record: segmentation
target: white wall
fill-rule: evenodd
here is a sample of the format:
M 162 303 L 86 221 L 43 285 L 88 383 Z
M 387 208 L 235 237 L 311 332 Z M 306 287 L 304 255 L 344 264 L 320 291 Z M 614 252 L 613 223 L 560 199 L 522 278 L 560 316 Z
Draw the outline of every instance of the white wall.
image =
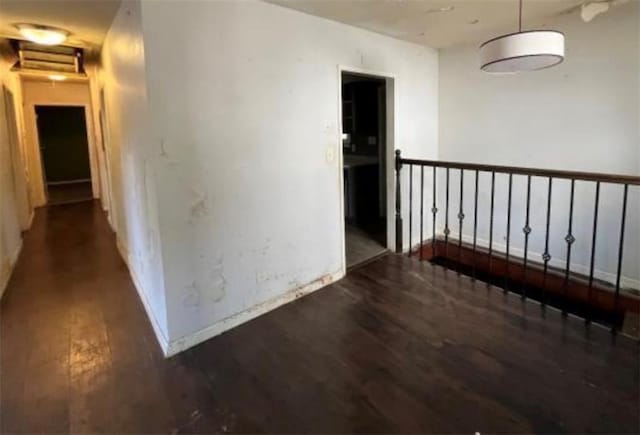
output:
M 477 44 L 440 51 L 440 133 L 439 156 L 441 160 L 640 175 L 640 22 L 638 1 L 617 7 L 587 25 L 575 14 L 547 22 L 549 28 L 555 28 L 566 33 L 567 54 L 565 62 L 557 67 L 533 73 L 509 76 L 484 75 L 478 68 Z M 616 269 L 622 189 L 607 186 L 602 189 L 596 268 L 601 278 L 611 280 Z M 594 187 L 586 183 L 578 183 L 576 197 L 575 245 L 573 255 L 575 269 L 586 273 L 590 254 Z M 639 188 L 633 188 L 629 205 L 624 274 L 628 279 L 622 284 L 639 287 L 640 259 Z M 568 210 L 568 182 L 558 182 L 554 187 L 552 214 L 551 256 L 563 266 Z M 546 204 L 546 181 L 534 180 L 532 207 L 532 248 L 536 262 L 544 250 L 544 231 Z M 518 176 L 514 182 L 513 221 L 511 243 L 517 250 L 523 243 L 525 181 Z M 506 177 L 498 176 L 497 199 L 496 241 L 503 245 L 506 225 Z M 481 178 L 479 237 L 486 241 L 488 237 L 489 176 L 484 174 Z M 453 229 L 457 231 L 457 173 L 452 172 L 452 203 Z M 472 204 L 472 173 L 466 174 L 467 207 Z M 465 236 L 470 236 L 473 214 L 468 207 Z
M 2 46 L 0 50 L 0 297 L 3 294 L 22 245 L 20 214 L 25 205 L 21 203 L 26 199 L 26 193 L 19 168 L 15 167 L 16 162 L 20 160 L 19 145 L 10 140 L 9 125 L 10 119 L 7 115 L 3 86 L 12 91 L 15 105 L 17 110 L 19 104 L 15 91 L 15 78 L 8 72 L 11 65 L 10 60 L 4 57 L 6 47 Z M 23 195 L 19 195 L 22 188 Z
M 108 136 L 106 155 L 110 169 L 112 188 L 112 221 L 117 233 L 118 245 L 131 273 L 161 346 L 166 350 L 168 341 L 168 330 L 162 257 L 160 248 L 156 196 L 154 152 L 150 138 L 145 72 L 145 56 L 140 23 L 140 8 L 138 2 L 123 2 L 105 39 L 102 51 L 102 68 L 97 86 L 104 87 Z
M 406 153 L 421 158 L 436 157 L 438 122 L 438 63 L 436 51 L 273 5 L 254 1 L 184 2 L 144 1 L 142 6 L 147 82 L 154 135 L 151 150 L 158 159 L 157 172 L 159 214 L 167 298 L 170 353 L 181 350 L 344 275 L 343 257 L 339 66 L 382 72 L 395 76 L 395 144 Z

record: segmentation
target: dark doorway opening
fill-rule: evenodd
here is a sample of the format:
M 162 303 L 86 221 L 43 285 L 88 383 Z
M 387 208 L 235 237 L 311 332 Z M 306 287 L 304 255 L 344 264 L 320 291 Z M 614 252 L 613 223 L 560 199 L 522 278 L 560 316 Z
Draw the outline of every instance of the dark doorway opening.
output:
M 342 73 L 342 113 L 345 229 L 347 267 L 351 267 L 375 257 L 386 251 L 387 226 L 386 209 L 386 134 L 387 130 L 386 109 L 386 100 L 387 88 L 385 79 L 353 73 Z
M 93 197 L 85 109 L 81 106 L 50 106 L 36 106 L 36 112 L 37 126 L 41 157 L 48 204 L 50 205 L 92 200 Z

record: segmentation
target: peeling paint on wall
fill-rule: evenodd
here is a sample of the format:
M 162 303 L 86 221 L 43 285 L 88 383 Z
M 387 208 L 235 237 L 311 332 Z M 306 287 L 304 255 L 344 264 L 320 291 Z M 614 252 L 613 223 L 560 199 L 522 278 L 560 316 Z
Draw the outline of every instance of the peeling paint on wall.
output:
M 200 306 L 201 302 L 201 294 L 199 289 L 195 280 L 185 287 L 186 293 L 183 298 L 182 305 L 188 308 L 196 308 Z
M 207 194 L 202 194 L 196 201 L 191 204 L 190 209 L 190 216 L 193 218 L 201 218 L 205 217 L 209 214 L 209 210 L 207 198 Z
M 205 256 L 200 256 L 200 262 L 197 273 L 197 278 L 188 283 L 184 287 L 185 293 L 182 298 L 182 304 L 185 308 L 198 309 L 205 308 L 222 300 L 226 294 L 227 281 L 224 275 L 223 257 L 219 257 L 213 262 L 206 260 Z

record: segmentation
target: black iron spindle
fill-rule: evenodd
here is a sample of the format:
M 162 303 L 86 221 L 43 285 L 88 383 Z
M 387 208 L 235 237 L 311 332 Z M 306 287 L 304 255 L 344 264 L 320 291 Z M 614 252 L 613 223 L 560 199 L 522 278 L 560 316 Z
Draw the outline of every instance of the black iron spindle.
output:
M 567 232 L 564 238 L 566 245 L 566 259 L 563 280 L 562 296 L 563 302 L 562 312 L 565 316 L 569 310 L 569 296 L 571 289 L 571 266 L 573 245 L 575 241 L 573 226 L 575 210 L 575 181 L 588 181 L 596 183 L 588 285 L 588 301 L 584 321 L 591 322 L 595 313 L 593 299 L 595 265 L 601 183 L 610 183 L 624 186 L 617 269 L 613 307 L 616 315 L 621 304 L 620 291 L 623 279 L 622 275 L 629 185 L 640 185 L 640 177 L 620 175 L 549 170 L 422 160 L 402 159 L 397 149 L 395 158 L 396 180 L 396 252 L 402 252 L 404 239 L 402 229 L 401 200 L 401 169 L 404 163 L 408 165 L 409 186 L 408 190 L 409 202 L 409 242 L 413 245 L 414 223 L 414 166 L 420 166 L 420 258 L 424 257 L 424 165 L 433 167 L 432 224 L 432 259 L 437 256 L 438 240 L 436 234 L 437 224 L 437 180 L 439 167 L 446 170 L 444 235 L 445 257 L 449 256 L 449 238 L 451 231 L 449 219 L 450 207 L 451 179 L 450 168 L 460 171 L 459 188 L 460 197 L 457 215 L 459 232 L 457 242 L 458 249 L 457 260 L 461 266 L 467 259 L 467 253 L 463 253 L 464 209 L 464 183 L 465 171 L 475 171 L 474 189 L 473 256 L 472 263 L 467 265 L 472 269 L 474 280 L 477 273 L 477 245 L 479 186 L 479 175 L 482 170 L 491 173 L 491 186 L 488 261 L 488 273 L 493 275 L 494 249 L 493 245 L 496 198 L 495 186 L 496 174 L 508 174 L 508 195 L 506 215 L 506 243 L 505 292 L 511 290 L 511 235 L 513 215 L 513 175 L 527 176 L 526 217 L 524 228 L 524 258 L 521 276 L 522 280 L 522 298 L 526 299 L 528 286 L 527 275 L 529 267 L 528 252 L 531 230 L 530 223 L 532 177 L 545 177 L 548 181 L 544 250 L 542 256 L 544 263 L 542 282 L 541 305 L 546 307 L 548 295 L 546 287 L 550 285 L 551 259 L 550 250 L 551 220 L 554 178 L 570 180 L 570 194 Z M 410 245 L 408 256 L 415 255 Z M 614 333 L 619 326 L 617 322 L 613 327 Z
M 588 312 L 585 320 L 587 324 L 591 322 L 592 309 L 591 310 L 594 275 L 595 258 L 597 237 L 598 216 L 600 189 L 600 181 L 596 182 L 595 197 L 594 212 L 593 217 L 592 238 L 591 251 L 590 268 L 588 284 Z
M 529 236 L 531 232 L 530 221 L 530 214 L 531 192 L 531 175 L 527 175 L 526 210 L 525 225 L 523 228 L 524 238 L 525 236 L 524 245 L 523 274 L 522 277 L 522 298 L 525 299 L 526 298 L 527 278 L 528 256 L 528 252 Z
M 445 226 L 444 230 L 445 240 L 445 256 L 448 260 L 448 237 L 450 232 L 449 227 L 449 209 L 450 175 L 450 171 L 448 167 L 446 169 L 446 187 L 445 192 L 446 190 L 445 197 Z
M 432 197 L 432 210 L 431 208 L 432 216 L 432 258 L 435 258 L 437 254 L 436 225 L 436 217 L 438 210 L 436 206 L 437 200 L 436 182 L 437 176 L 437 167 L 433 165 L 433 175 L 432 190 L 433 188 Z
M 506 243 L 506 268 L 504 290 L 508 291 L 509 280 L 510 266 L 510 241 L 511 219 L 511 211 L 513 175 L 510 172 L 508 180 L 508 193 L 507 216 Z
M 620 234 L 618 257 L 617 273 L 616 280 L 615 294 L 614 305 L 614 314 L 616 314 L 618 310 L 619 302 L 619 298 L 623 257 L 624 240 L 625 232 L 626 214 L 628 194 L 628 189 L 629 185 L 625 183 L 624 187 L 622 211 Z M 612 330 L 615 334 L 617 326 L 615 322 L 612 327 Z
M 465 217 L 463 210 L 463 191 L 464 175 L 464 171 L 462 168 L 460 171 L 460 179 L 459 196 L 460 194 L 459 203 L 459 211 L 458 215 L 459 223 L 459 228 L 458 249 L 458 261 L 461 266 L 462 256 L 462 239 L 463 221 Z
M 396 253 L 402 253 L 402 245 L 403 233 L 402 228 L 401 205 L 401 193 L 400 174 L 402 166 L 401 155 L 401 150 L 395 150 L 396 155 L 395 158 L 396 182 L 396 196 L 395 219 L 396 241 Z
M 572 178 L 570 189 L 569 218 L 567 235 L 564 237 L 567 244 L 567 254 L 563 287 L 563 315 L 567 316 L 567 308 L 568 302 L 567 295 L 570 270 L 570 266 L 572 246 L 575 241 L 575 238 L 572 233 L 574 204 L 575 180 Z
M 493 247 L 492 245 L 493 241 L 493 225 L 494 217 L 495 183 L 495 171 L 491 171 L 491 188 L 490 211 L 490 217 L 489 240 L 488 267 L 489 274 L 491 274 L 492 259 Z
M 553 178 L 549 176 L 548 181 L 548 190 L 547 199 L 546 220 L 545 243 L 544 252 L 542 258 L 544 262 L 543 271 L 542 296 L 541 301 L 543 308 L 546 304 L 546 288 L 548 269 L 548 264 L 551 259 L 549 251 L 550 218 L 551 216 L 552 188 L 552 184 Z
M 473 241 L 473 272 L 472 276 L 475 281 L 476 275 L 476 259 L 477 237 L 477 225 L 478 221 L 477 217 L 478 213 L 478 191 L 479 171 L 475 169 L 475 176 L 474 199 L 474 218 Z
M 420 182 L 421 186 L 420 193 L 420 245 L 419 243 L 420 249 L 420 253 L 419 257 L 422 262 L 423 258 L 423 243 L 424 239 L 423 235 L 424 219 L 424 165 L 421 165 L 420 169 Z
M 413 189 L 413 166 L 411 163 L 409 166 L 409 245 L 408 256 L 411 257 L 412 253 L 413 244 L 412 233 L 413 224 L 412 223 L 413 205 L 412 207 Z

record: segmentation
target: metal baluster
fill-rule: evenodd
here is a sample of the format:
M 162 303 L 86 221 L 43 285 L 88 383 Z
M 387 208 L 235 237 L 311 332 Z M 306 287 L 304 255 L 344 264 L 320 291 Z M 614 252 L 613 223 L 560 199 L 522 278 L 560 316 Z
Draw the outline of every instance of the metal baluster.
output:
M 396 243 L 396 253 L 402 253 L 402 245 L 403 233 L 402 228 L 401 205 L 401 196 L 400 173 L 402 167 L 401 156 L 401 150 L 395 150 L 396 155 L 395 159 L 396 181 L 396 204 L 395 213 Z
M 527 180 L 526 207 L 526 212 L 525 225 L 523 228 L 524 238 L 525 236 L 524 245 L 523 275 L 522 280 L 522 298 L 525 299 L 526 297 L 526 289 L 527 285 L 526 280 L 527 275 L 528 257 L 528 248 L 529 236 L 531 232 L 530 221 L 531 180 L 531 175 L 527 175 Z
M 449 184 L 450 178 L 450 171 L 448 167 L 446 169 L 446 182 L 445 207 L 445 226 L 444 230 L 445 240 L 445 256 L 448 260 L 448 237 L 450 232 L 449 227 L 449 202 L 450 182 Z
M 542 292 L 542 296 L 541 301 L 543 308 L 546 304 L 546 286 L 548 270 L 548 264 L 551 258 L 549 251 L 549 244 L 550 222 L 551 211 L 552 191 L 552 177 L 548 177 L 548 196 L 547 200 L 546 221 L 545 244 L 545 250 L 542 256 L 544 263 L 543 275 Z
M 413 244 L 412 235 L 412 213 L 413 209 L 412 205 L 413 189 L 413 166 L 412 163 L 409 167 L 409 245 L 408 256 L 411 257 L 412 253 Z
M 506 245 L 506 265 L 505 284 L 504 291 L 507 292 L 508 290 L 509 279 L 510 265 L 510 240 L 511 218 L 511 210 L 512 192 L 512 188 L 513 174 L 510 173 L 508 180 L 508 193 L 507 216 L 507 222 Z
M 575 241 L 575 238 L 572 233 L 572 226 L 574 206 L 575 180 L 571 179 L 570 196 L 568 231 L 565 240 L 567 244 L 567 254 L 565 272 L 563 287 L 563 315 L 566 316 L 567 314 L 568 299 L 567 298 L 568 284 L 570 272 L 570 265 L 572 245 Z
M 462 256 L 462 239 L 463 221 L 465 217 L 463 210 L 463 192 L 464 174 L 464 170 L 460 168 L 460 188 L 459 211 L 458 215 L 459 223 L 459 228 L 458 251 L 458 261 L 461 266 Z
M 478 208 L 478 186 L 479 172 L 477 169 L 475 172 L 475 177 L 474 200 L 474 219 L 473 242 L 473 278 L 475 281 L 476 275 L 476 259 L 477 237 L 477 226 L 478 218 L 477 220 Z
M 432 208 L 431 210 L 433 219 L 432 224 L 432 258 L 435 258 L 437 253 L 436 252 L 437 247 L 436 238 L 436 215 L 438 211 L 436 204 L 437 195 L 436 194 L 436 189 L 437 167 L 433 165 L 433 181 L 432 186 L 433 190 L 432 195 Z
M 491 274 L 492 255 L 493 249 L 492 245 L 493 239 L 493 227 L 495 191 L 495 173 L 496 172 L 492 171 L 491 182 L 491 189 L 490 212 L 490 217 L 489 240 L 489 249 L 488 264 L 489 274 Z
M 625 183 L 624 188 L 622 214 L 620 232 L 619 250 L 615 293 L 614 308 L 614 314 L 617 312 L 619 303 L 619 298 L 621 278 L 622 266 L 623 258 L 624 238 L 625 232 L 626 214 L 628 194 L 628 189 L 629 185 Z M 614 323 L 612 327 L 612 332 L 616 332 L 617 325 Z
M 595 257 L 597 236 L 598 214 L 599 205 L 600 187 L 600 181 L 596 182 L 595 199 L 592 233 L 592 239 L 590 267 L 589 277 L 588 292 L 588 307 L 589 307 L 585 321 L 587 324 L 591 322 L 591 307 L 592 297 L 593 281 L 594 273 Z
M 421 165 L 420 170 L 421 178 L 420 201 L 420 260 L 423 261 L 423 243 L 424 239 L 423 235 L 424 217 L 424 211 L 423 213 L 424 207 L 424 165 Z

